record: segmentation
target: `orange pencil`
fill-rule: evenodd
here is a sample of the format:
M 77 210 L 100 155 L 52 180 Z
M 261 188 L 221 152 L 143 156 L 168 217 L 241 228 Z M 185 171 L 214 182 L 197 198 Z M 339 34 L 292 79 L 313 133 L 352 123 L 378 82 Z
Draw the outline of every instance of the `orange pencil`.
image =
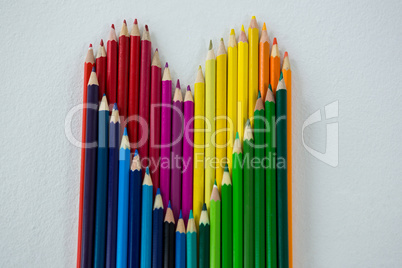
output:
M 274 38 L 273 43 L 270 60 L 269 68 L 270 78 L 269 82 L 270 81 L 274 95 L 276 94 L 276 90 L 280 75 L 280 62 L 279 51 L 276 38 Z
M 84 187 L 85 155 L 85 150 L 84 145 L 86 138 L 86 116 L 87 110 L 85 106 L 87 102 L 87 86 L 92 70 L 95 65 L 95 60 L 93 51 L 92 44 L 90 44 L 86 57 L 84 65 L 84 79 L 83 102 L 84 108 L 83 108 L 82 131 L 82 135 L 81 158 L 81 162 L 80 185 L 79 210 L 78 236 L 77 255 L 77 268 L 79 268 L 81 263 L 81 250 L 82 224 L 83 202 Z
M 287 162 L 288 172 L 287 184 L 288 192 L 288 228 L 289 250 L 289 267 L 293 268 L 293 258 L 292 235 L 292 90 L 291 92 L 292 86 L 291 80 L 292 74 L 288 54 L 289 53 L 285 52 L 284 57 L 282 71 L 284 80 L 287 90 L 287 158 L 288 164 Z
M 261 94 L 262 100 L 265 100 L 266 94 L 268 88 L 269 82 L 269 72 L 270 46 L 267 31 L 265 22 L 264 22 L 261 33 L 260 41 L 259 46 L 259 90 Z

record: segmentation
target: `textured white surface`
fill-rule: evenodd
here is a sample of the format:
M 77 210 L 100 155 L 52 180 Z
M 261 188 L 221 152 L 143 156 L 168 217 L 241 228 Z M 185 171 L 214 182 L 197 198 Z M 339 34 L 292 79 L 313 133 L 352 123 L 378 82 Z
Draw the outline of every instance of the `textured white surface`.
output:
M 83 64 L 88 44 L 93 43 L 96 52 L 100 38 L 107 39 L 110 24 L 115 22 L 118 32 L 125 17 L 131 25 L 134 18 L 138 18 L 142 30 L 145 23 L 149 24 L 154 48 L 159 47 L 162 62 L 168 61 L 173 79 L 180 78 L 183 86 L 194 81 L 198 64 L 203 64 L 210 37 L 216 46 L 221 36 L 227 44 L 230 28 L 234 27 L 238 35 L 242 23 L 248 26 L 251 15 L 256 15 L 260 26 L 266 20 L 271 41 L 276 35 L 282 57 L 285 50 L 289 51 L 293 71 L 294 137 L 294 267 L 398 267 L 402 262 L 402 234 L 400 225 L 402 220 L 401 141 L 395 140 L 402 129 L 401 116 L 402 52 L 401 15 L 402 5 L 400 1 L 306 1 L 302 4 L 279 1 L 209 1 L 125 1 L 40 1 L 2 1 L 0 9 L 0 64 L 1 98 L 3 105 L 0 122 L 0 267 L 74 267 L 76 254 L 80 150 L 69 143 L 65 136 L 64 123 L 68 110 L 82 101 L 82 78 Z M 302 145 L 301 130 L 304 120 L 315 111 L 336 100 L 339 102 L 339 141 L 339 167 L 333 168 L 312 157 Z M 325 145 L 326 123 L 318 123 L 305 130 L 306 144 L 323 152 Z M 73 133 L 79 138 L 81 115 L 76 115 L 73 122 Z

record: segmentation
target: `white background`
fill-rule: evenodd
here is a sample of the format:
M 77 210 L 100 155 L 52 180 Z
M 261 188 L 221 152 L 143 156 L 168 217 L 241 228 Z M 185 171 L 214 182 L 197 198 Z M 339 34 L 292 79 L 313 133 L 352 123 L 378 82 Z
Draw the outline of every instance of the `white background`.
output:
M 107 40 L 110 24 L 115 23 L 118 34 L 123 20 L 127 19 L 130 31 L 134 18 L 138 18 L 142 33 L 145 22 L 149 25 L 154 48 L 159 47 L 162 62 L 168 61 L 174 79 L 180 78 L 184 89 L 186 84 L 193 85 L 198 64 L 204 65 L 209 39 L 213 40 L 215 47 L 222 36 L 227 44 L 230 28 L 235 28 L 237 37 L 242 23 L 247 28 L 252 15 L 256 15 L 260 28 L 264 20 L 267 24 L 270 40 L 277 36 L 281 55 L 288 50 L 293 72 L 293 120 L 294 168 L 293 173 L 294 267 L 398 267 L 402 262 L 402 179 L 401 156 L 402 144 L 398 139 L 402 129 L 401 117 L 402 113 L 402 50 L 401 21 L 402 1 L 306 1 L 302 4 L 279 1 L 182 1 L 59 1 L 41 0 L 36 1 L 2 1 L 0 9 L 0 88 L 2 107 L 0 126 L 0 267 L 74 267 L 76 259 L 79 184 L 80 151 L 67 140 L 65 133 L 65 118 L 69 110 L 82 101 L 83 64 L 89 42 L 93 43 L 96 53 L 101 37 Z M 339 117 L 330 122 L 339 122 L 339 166 L 334 168 L 314 158 L 302 145 L 302 123 L 314 112 L 337 100 L 339 101 Z M 305 129 L 305 140 L 307 145 L 321 152 L 325 151 L 326 123 L 322 121 Z M 80 137 L 81 114 L 76 114 L 72 124 L 74 136 Z

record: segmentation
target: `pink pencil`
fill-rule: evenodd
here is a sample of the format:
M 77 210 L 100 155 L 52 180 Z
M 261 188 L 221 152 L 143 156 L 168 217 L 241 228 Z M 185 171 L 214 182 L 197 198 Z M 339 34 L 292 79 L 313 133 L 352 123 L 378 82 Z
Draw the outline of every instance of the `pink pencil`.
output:
M 166 63 L 163 75 L 162 82 L 162 96 L 161 119 L 161 145 L 160 158 L 161 156 L 160 165 L 160 186 L 163 203 L 164 211 L 165 213 L 170 199 L 170 152 L 171 130 L 171 112 L 172 90 L 172 83 L 168 63 Z
M 184 105 L 184 124 L 183 147 L 183 162 L 182 195 L 182 211 L 184 220 L 186 225 L 189 217 L 190 211 L 192 208 L 193 201 L 192 197 L 193 193 L 193 153 L 194 135 L 193 131 L 194 127 L 194 102 L 190 87 L 189 85 L 185 94 Z
M 150 118 L 150 142 L 149 146 L 150 170 L 152 180 L 153 184 L 153 192 L 155 197 L 156 192 L 159 187 L 159 165 L 158 163 L 160 155 L 160 150 L 161 128 L 160 130 L 161 124 L 160 116 L 161 108 L 160 110 L 161 96 L 161 66 L 158 49 L 157 48 L 152 59 L 151 70 L 151 95 Z
M 171 185 L 170 189 L 171 197 L 171 204 L 176 223 L 178 221 L 179 215 L 181 208 L 181 189 L 182 157 L 183 125 L 183 100 L 179 80 L 177 80 L 176 88 L 173 100 L 172 113 L 172 133 L 171 142 L 172 146 L 171 159 Z
M 149 119 L 150 93 L 150 79 L 151 57 L 151 42 L 147 24 L 145 26 L 145 30 L 142 37 L 141 44 L 141 50 L 140 73 L 140 87 L 139 110 L 139 116 L 138 143 L 138 148 L 139 154 L 143 159 L 147 159 L 149 157 L 148 153 L 149 135 Z M 145 172 L 145 166 L 142 167 L 144 174 Z M 140 163 L 147 166 L 148 166 L 148 163 Z

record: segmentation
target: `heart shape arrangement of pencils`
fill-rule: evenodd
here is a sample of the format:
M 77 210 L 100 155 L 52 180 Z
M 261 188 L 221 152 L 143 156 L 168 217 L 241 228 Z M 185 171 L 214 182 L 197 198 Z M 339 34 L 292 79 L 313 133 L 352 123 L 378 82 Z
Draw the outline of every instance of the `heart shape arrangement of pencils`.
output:
M 141 38 L 137 20 L 135 20 L 130 34 L 125 20 L 118 38 L 112 25 L 106 50 L 102 40 L 95 60 L 91 44 L 84 65 L 83 124 L 81 166 L 77 267 L 171 267 L 292 267 L 291 180 L 291 73 L 288 55 L 285 51 L 282 67 L 276 37 L 271 50 L 265 22 L 260 33 L 256 18 L 252 16 L 247 37 L 243 25 L 237 42 L 234 29 L 230 32 L 227 50 L 221 38 L 216 55 L 211 41 L 206 55 L 205 78 L 200 65 L 196 73 L 193 96 L 189 85 L 183 97 L 179 79 L 172 93 L 172 80 L 167 62 L 162 73 L 158 49 L 152 54 L 150 33 L 146 24 Z

